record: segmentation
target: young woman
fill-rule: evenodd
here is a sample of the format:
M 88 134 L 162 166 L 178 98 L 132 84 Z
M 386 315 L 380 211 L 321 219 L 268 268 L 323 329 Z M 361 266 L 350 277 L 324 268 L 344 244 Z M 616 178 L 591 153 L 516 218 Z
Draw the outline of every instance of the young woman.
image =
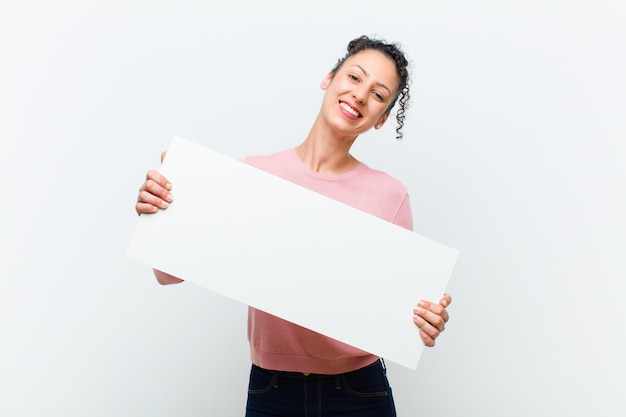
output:
M 346 54 L 322 80 L 321 87 L 325 92 L 319 113 L 306 139 L 297 146 L 271 155 L 247 157 L 244 162 L 411 230 L 412 216 L 406 187 L 391 176 L 368 167 L 350 154 L 351 147 L 360 134 L 373 128 L 378 129 L 386 122 L 394 105 L 400 103 L 396 115 L 398 139 L 402 137 L 405 111 L 409 97 L 409 77 L 406 58 L 398 45 L 362 36 L 349 42 Z M 378 357 L 255 309 L 249 307 L 248 328 L 252 363 L 246 417 L 283 416 L 288 417 L 303 416 L 395 416 L 395 409 L 383 362 Z M 426 346 L 434 346 L 435 340 L 444 329 L 449 317 L 446 309 L 452 298 L 445 293 L 438 303 L 422 300 L 415 306 L 413 319 Z M 156 171 L 149 171 L 139 193 L 136 210 L 140 214 L 149 214 L 168 207 L 173 200 L 170 182 Z M 174 284 L 183 280 L 155 270 L 159 284 Z

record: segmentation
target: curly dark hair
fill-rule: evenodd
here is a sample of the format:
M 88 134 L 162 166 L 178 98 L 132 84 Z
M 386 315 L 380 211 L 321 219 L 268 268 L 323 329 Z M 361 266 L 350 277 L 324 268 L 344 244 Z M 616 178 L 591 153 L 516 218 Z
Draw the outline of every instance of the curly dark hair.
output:
M 331 72 L 334 74 L 343 64 L 350 57 L 364 50 L 375 50 L 380 52 L 392 60 L 395 64 L 399 81 L 398 95 L 391 101 L 387 111 L 391 110 L 397 101 L 399 107 L 395 115 L 397 123 L 396 132 L 398 140 L 403 138 L 402 129 L 404 125 L 405 113 L 409 106 L 409 101 L 410 97 L 409 90 L 409 86 L 410 82 L 408 68 L 408 62 L 398 43 L 388 43 L 383 40 L 371 38 L 365 35 L 363 35 L 350 41 L 347 47 L 347 53 L 343 58 L 339 59 L 336 65 Z

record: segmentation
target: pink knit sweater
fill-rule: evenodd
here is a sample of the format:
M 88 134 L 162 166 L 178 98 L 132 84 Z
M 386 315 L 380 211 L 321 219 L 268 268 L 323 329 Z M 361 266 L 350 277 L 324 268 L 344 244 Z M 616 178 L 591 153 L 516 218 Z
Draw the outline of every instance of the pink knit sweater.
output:
M 303 163 L 293 148 L 281 152 L 265 156 L 250 156 L 245 158 L 244 162 L 265 171 L 403 227 L 413 230 L 412 217 L 406 186 L 387 174 L 370 168 L 362 163 L 354 170 L 338 175 L 318 174 Z M 326 374 L 334 374 L 348 372 L 370 364 L 375 361 L 378 357 L 338 341 L 250 307 L 248 323 L 248 338 L 250 343 L 252 363 L 265 369 Z

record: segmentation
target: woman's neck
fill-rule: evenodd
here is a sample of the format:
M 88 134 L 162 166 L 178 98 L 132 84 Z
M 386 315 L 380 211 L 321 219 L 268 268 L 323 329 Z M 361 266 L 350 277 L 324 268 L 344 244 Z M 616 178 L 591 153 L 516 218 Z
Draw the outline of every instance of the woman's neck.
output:
M 296 152 L 302 161 L 312 170 L 319 173 L 338 175 L 353 170 L 359 165 L 359 161 L 349 153 L 350 149 L 356 138 L 340 138 L 329 128 L 324 129 L 319 126 L 319 123 L 315 123 L 304 142 L 295 148 Z

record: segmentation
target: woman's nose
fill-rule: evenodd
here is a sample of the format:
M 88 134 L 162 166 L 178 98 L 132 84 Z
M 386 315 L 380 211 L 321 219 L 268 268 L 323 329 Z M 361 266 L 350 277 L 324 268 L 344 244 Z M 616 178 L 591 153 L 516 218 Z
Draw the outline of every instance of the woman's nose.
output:
M 364 88 L 356 88 L 353 92 L 353 97 L 355 101 L 361 103 L 365 103 L 365 102 L 367 98 L 367 94 Z

